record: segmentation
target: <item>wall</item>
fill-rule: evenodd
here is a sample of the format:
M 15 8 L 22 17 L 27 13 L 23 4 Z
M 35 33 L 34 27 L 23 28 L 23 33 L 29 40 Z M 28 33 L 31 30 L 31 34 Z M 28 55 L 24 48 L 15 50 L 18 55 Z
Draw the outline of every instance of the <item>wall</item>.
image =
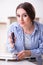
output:
M 7 30 L 7 24 L 5 23 L 0 23 L 0 52 L 5 52 L 5 50 L 6 40 L 7 36 L 6 38 Z
M 16 16 L 15 11 L 16 8 L 19 3 L 27 1 L 28 2 L 32 3 L 35 8 L 36 12 L 36 17 L 43 18 L 43 13 L 42 15 L 43 11 L 43 7 L 42 9 L 43 4 L 43 0 L 0 0 L 0 21 L 5 21 L 6 22 L 8 17 L 11 16 Z

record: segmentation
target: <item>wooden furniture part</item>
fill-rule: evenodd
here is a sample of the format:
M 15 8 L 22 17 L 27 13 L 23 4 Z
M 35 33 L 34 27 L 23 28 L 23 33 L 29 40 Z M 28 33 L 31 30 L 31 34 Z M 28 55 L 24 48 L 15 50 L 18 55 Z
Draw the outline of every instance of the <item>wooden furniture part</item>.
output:
M 10 19 L 10 24 L 13 22 L 17 21 L 16 17 L 8 17 L 9 21 Z

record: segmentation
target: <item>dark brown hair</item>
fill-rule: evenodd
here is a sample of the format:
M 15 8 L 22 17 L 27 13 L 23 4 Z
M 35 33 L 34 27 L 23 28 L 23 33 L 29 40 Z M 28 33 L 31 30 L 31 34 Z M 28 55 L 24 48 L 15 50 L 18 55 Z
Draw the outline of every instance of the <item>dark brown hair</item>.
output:
M 22 8 L 25 10 L 32 21 L 35 19 L 35 10 L 32 4 L 27 2 L 25 2 L 20 4 L 19 4 L 16 9 L 16 13 L 17 11 L 17 9 Z

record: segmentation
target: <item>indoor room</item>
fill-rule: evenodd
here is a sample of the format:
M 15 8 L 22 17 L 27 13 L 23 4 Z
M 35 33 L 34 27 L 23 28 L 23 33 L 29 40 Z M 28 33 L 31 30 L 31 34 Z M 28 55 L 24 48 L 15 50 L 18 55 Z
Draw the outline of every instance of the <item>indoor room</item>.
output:
M 25 64 L 26 65 L 27 64 L 28 65 L 29 64 L 29 65 L 37 65 L 37 62 L 35 61 L 35 59 L 32 59 L 33 61 L 30 62 L 30 59 L 27 58 L 27 60 L 25 59 L 25 60 L 23 59 L 23 61 L 17 61 L 17 63 L 15 62 L 15 58 L 13 58 L 13 55 L 14 53 L 8 52 L 8 51 L 6 47 L 8 45 L 6 43 L 7 43 L 7 31 L 8 31 L 8 29 L 11 24 L 15 22 L 17 22 L 17 18 L 16 18 L 16 9 L 17 7 L 20 3 L 28 2 L 31 3 L 34 7 L 35 8 L 35 18 L 34 21 L 39 23 L 43 25 L 43 0 L 0 0 L 0 63 L 1 65 L 7 65 L 8 64 L 8 65 L 14 65 L 14 64 L 17 65 L 18 64 L 18 65 L 24 65 Z M 42 65 L 43 65 L 43 54 L 41 55 L 42 58 L 41 59 L 42 59 Z M 8 60 L 10 60 L 10 62 Z M 18 16 L 19 17 L 19 15 Z M 13 62 L 12 61 L 13 60 Z M 29 60 L 27 61 L 27 60 Z M 24 63 L 22 64 L 22 63 Z M 43 29 L 43 28 L 42 28 Z M 8 61 L 8 62 L 7 61 Z M 29 63 L 30 63 L 30 64 Z

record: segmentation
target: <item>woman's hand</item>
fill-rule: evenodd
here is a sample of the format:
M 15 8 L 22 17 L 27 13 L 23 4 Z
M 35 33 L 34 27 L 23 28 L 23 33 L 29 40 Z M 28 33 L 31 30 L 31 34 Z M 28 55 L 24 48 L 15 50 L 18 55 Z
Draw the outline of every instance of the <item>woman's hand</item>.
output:
M 12 39 L 12 35 L 8 37 L 8 40 L 10 44 L 11 48 L 14 48 L 15 41 L 16 39 L 14 35 L 14 39 Z M 13 41 L 14 41 L 14 42 L 13 43 Z
M 25 58 L 26 57 L 32 56 L 31 55 L 31 54 L 30 50 L 24 50 L 20 52 L 19 52 L 17 56 L 19 61 L 20 60 L 21 60 Z

